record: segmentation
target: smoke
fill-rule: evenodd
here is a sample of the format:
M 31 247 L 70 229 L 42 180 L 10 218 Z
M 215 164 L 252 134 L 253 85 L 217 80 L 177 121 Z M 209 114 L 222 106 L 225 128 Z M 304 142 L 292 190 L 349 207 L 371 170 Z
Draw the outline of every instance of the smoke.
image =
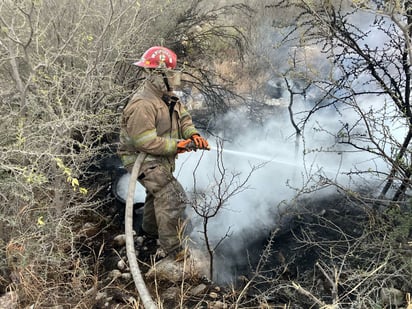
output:
M 358 112 L 349 106 L 341 108 L 339 112 L 331 107 L 318 112 L 306 126 L 302 137 L 296 140 L 295 130 L 289 119 L 286 107 L 268 106 L 259 124 L 251 118 L 247 111 L 236 110 L 226 115 L 217 121 L 221 128 L 212 135 L 204 134 L 212 145 L 212 150 L 192 152 L 179 155 L 175 175 L 192 198 L 195 191 L 203 193 L 206 198 L 204 202 L 213 207 L 219 202 L 213 199 L 218 193 L 218 189 L 230 191 L 238 186 L 250 175 L 249 179 L 239 192 L 226 201 L 215 217 L 211 218 L 208 227 L 208 237 L 213 247 L 220 243 L 217 252 L 215 264 L 215 281 L 230 281 L 236 273 L 236 265 L 247 264 L 246 247 L 283 224 L 281 214 L 302 190 L 312 191 L 315 195 L 327 194 L 336 189 L 332 186 L 323 186 L 326 179 L 349 189 L 356 190 L 360 187 L 368 186 L 372 194 L 379 192 L 385 180 L 381 174 L 373 171 L 387 171 L 388 167 L 384 161 L 377 156 L 350 148 L 345 143 L 347 130 L 352 129 L 351 134 L 366 137 L 364 145 L 368 144 L 366 128 L 359 123 L 355 126 L 359 118 Z M 358 104 L 365 113 L 375 113 L 375 117 L 381 121 L 380 128 L 387 127 L 393 137 L 399 141 L 405 132 L 405 124 L 399 124 L 399 118 L 388 116 L 394 113 L 380 98 L 370 97 Z M 315 48 L 302 50 L 302 58 L 312 57 L 313 66 L 323 71 L 325 77 L 331 69 L 329 60 L 321 58 L 321 53 Z M 294 101 L 294 109 L 297 117 L 301 111 L 308 110 L 310 103 L 320 96 L 318 88 L 306 92 L 306 100 Z M 201 247 L 205 241 L 202 232 L 202 219 L 192 211 L 190 215 L 193 225 L 192 239 Z M 268 49 L 275 53 L 271 47 L 274 37 L 259 39 L 262 50 Z M 287 64 L 287 59 L 280 53 L 276 53 L 276 61 L 280 64 Z M 382 45 L 382 38 L 375 33 L 371 40 L 378 46 Z M 386 135 L 385 129 L 373 133 L 378 140 Z M 219 186 L 222 166 L 225 172 L 225 181 Z M 288 102 L 287 90 L 279 101 Z M 271 33 L 270 29 L 262 28 L 261 35 Z M 392 146 L 387 143 L 383 148 Z M 366 83 L 359 83 L 363 88 Z
M 314 120 L 308 124 L 301 139 L 296 140 L 294 129 L 287 116 L 286 107 L 270 107 L 277 111 L 265 120 L 261 127 L 248 118 L 248 114 L 240 111 L 235 111 L 227 115 L 219 121 L 224 127 L 232 129 L 216 133 L 217 139 L 209 135 L 213 150 L 187 153 L 180 156 L 177 162 L 176 175 L 189 194 L 195 190 L 209 196 L 208 203 L 214 206 L 219 202 L 210 198 L 217 194 L 220 172 L 223 166 L 226 173 L 225 177 L 230 180 L 233 175 L 238 175 L 236 185 L 240 184 L 252 173 L 243 190 L 229 199 L 215 217 L 211 218 L 208 229 L 208 237 L 213 246 L 219 243 L 227 234 L 231 236 L 222 241 L 221 247 L 218 252 L 215 270 L 217 281 L 231 281 L 236 271 L 236 265 L 246 265 L 248 258 L 245 251 L 247 246 L 281 225 L 281 215 L 286 206 L 290 204 L 300 191 L 313 188 L 315 195 L 327 194 L 336 188 L 331 186 L 323 188 L 319 187 L 326 179 L 352 190 L 366 185 L 378 192 L 384 180 L 378 173 L 364 174 L 357 171 L 387 170 L 385 163 L 379 158 L 353 149 L 339 142 L 339 133 L 346 123 L 351 123 L 358 115 L 350 109 L 343 110 L 338 113 L 330 109 L 318 114 Z M 203 241 L 201 218 L 192 213 L 194 227 L 191 237 L 201 246 Z M 220 189 L 226 190 L 228 183 L 223 183 Z M 220 140 L 224 140 L 221 148 Z M 364 134 L 361 128 L 359 134 Z M 258 169 L 251 172 L 254 167 Z
M 349 135 L 358 137 L 358 143 L 362 146 L 369 144 L 368 136 L 370 132 L 379 143 L 390 135 L 397 141 L 401 141 L 407 125 L 394 116 L 396 112 L 381 98 L 374 96 L 364 96 L 363 102 L 357 102 L 358 109 L 342 104 L 337 112 L 333 107 L 318 111 L 306 126 L 302 137 L 296 141 L 295 130 L 290 121 L 286 106 L 276 107 L 267 107 L 260 125 L 251 119 L 248 111 L 235 110 L 217 121 L 222 129 L 207 137 L 214 144 L 210 152 L 194 152 L 182 155 L 179 159 L 176 173 L 178 178 L 189 193 L 194 191 L 201 192 L 210 197 L 216 195 L 217 183 L 222 166 L 224 166 L 227 178 L 238 174 L 240 184 L 256 165 L 260 167 L 252 173 L 243 191 L 230 198 L 216 216 L 210 219 L 208 230 L 208 237 L 213 247 L 221 242 L 216 255 L 214 279 L 218 281 L 229 281 L 233 279 L 238 265 L 246 265 L 248 258 L 245 248 L 284 224 L 282 215 L 288 205 L 292 204 L 294 199 L 305 190 L 313 192 L 316 196 L 329 194 L 337 189 L 333 186 L 325 186 L 326 180 L 355 191 L 361 188 L 367 188 L 371 194 L 379 193 L 386 179 L 381 172 L 388 172 L 388 166 L 379 156 L 357 150 L 347 145 Z M 280 71 L 288 63 L 287 58 L 293 46 L 286 46 L 283 50 L 270 48 L 276 40 L 269 26 L 262 21 L 261 33 L 257 36 L 255 49 L 261 51 L 256 54 L 267 54 L 271 62 L 268 67 L 275 67 Z M 295 50 L 297 57 L 301 56 L 303 62 L 323 76 L 339 74 L 333 70 L 333 65 L 315 45 L 307 48 Z M 296 97 L 293 106 L 297 122 L 306 115 L 303 111 L 309 110 L 314 102 L 323 95 L 321 89 L 311 88 L 305 93 L 306 99 Z M 383 46 L 388 39 L 385 33 L 374 32 L 363 42 L 375 47 Z M 201 219 L 192 213 L 194 227 L 191 237 L 201 246 L 203 240 Z M 373 20 L 373 15 L 359 16 L 353 21 L 361 29 L 367 29 Z M 353 85 L 357 87 L 372 87 L 371 83 L 366 83 L 369 77 L 365 75 L 358 78 Z M 360 112 L 367 116 L 368 120 L 376 125 L 368 128 L 360 121 Z M 389 154 L 392 143 L 383 142 L 379 145 Z M 285 89 L 278 102 L 288 102 L 288 93 Z M 223 148 L 218 147 L 223 139 Z M 229 233 L 230 237 L 221 241 Z M 298 80 L 294 87 L 299 87 Z M 221 154 L 222 162 L 218 161 Z M 224 182 L 222 190 L 226 189 Z

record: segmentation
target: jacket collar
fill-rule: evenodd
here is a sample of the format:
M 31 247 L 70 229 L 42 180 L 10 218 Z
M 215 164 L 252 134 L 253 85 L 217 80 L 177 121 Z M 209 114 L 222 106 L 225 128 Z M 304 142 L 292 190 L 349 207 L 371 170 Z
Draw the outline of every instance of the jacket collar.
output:
M 159 97 L 162 97 L 163 93 L 163 91 L 154 86 L 151 82 L 147 80 L 145 83 L 144 88 L 145 89 L 147 88 L 149 91 Z
M 178 99 L 175 93 L 173 92 L 164 92 L 153 84 L 153 83 L 148 80 L 146 80 L 146 81 L 143 88 L 143 92 L 148 92 L 157 97 L 162 99 L 164 97 L 175 98 L 175 102 Z

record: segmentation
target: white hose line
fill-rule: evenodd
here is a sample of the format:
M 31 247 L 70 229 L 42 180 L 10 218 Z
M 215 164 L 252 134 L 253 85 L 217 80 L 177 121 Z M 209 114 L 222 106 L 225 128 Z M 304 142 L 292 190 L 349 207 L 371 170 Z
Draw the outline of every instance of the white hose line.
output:
M 144 281 L 137 261 L 134 244 L 133 233 L 133 203 L 136 184 L 137 179 L 142 163 L 146 157 L 146 153 L 140 153 L 135 161 L 129 181 L 128 192 L 126 201 L 125 218 L 126 251 L 130 269 L 136 287 L 145 309 L 158 309 L 158 308 L 154 301 L 153 301 Z

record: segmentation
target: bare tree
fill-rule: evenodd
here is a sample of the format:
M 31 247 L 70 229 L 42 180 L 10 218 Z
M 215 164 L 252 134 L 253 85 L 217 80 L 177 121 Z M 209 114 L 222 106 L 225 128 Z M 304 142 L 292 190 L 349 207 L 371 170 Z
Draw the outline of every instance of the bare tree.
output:
M 219 240 L 215 241 L 210 238 L 210 233 L 209 229 L 211 221 L 218 215 L 227 204 L 230 199 L 248 189 L 247 183 L 252 175 L 257 169 L 261 168 L 264 164 L 256 166 L 251 166 L 250 172 L 241 179 L 241 175 L 235 171 L 230 171 L 225 167 L 223 157 L 223 142 L 218 140 L 216 164 L 217 171 L 213 176 L 213 180 L 210 187 L 201 190 L 197 187 L 196 174 L 197 167 L 193 172 L 194 187 L 193 191 L 192 206 L 195 213 L 200 216 L 201 224 L 201 228 L 200 232 L 203 236 L 203 240 L 209 257 L 209 275 L 211 280 L 213 280 L 215 251 L 223 242 L 231 236 L 231 227 L 227 226 L 225 235 L 220 235 Z
M 351 146 L 355 150 L 368 152 L 385 161 L 389 167 L 386 184 L 382 187 L 382 197 L 388 194 L 390 188 L 395 188 L 393 200 L 400 200 L 409 186 L 410 170 L 411 163 L 408 149 L 412 136 L 411 127 L 410 84 L 410 1 L 400 3 L 367 1 L 358 5 L 349 1 L 327 1 L 311 2 L 303 1 L 283 2 L 272 6 L 278 9 L 295 10 L 296 16 L 295 26 L 279 22 L 275 24 L 279 28 L 284 27 L 289 30 L 284 42 L 294 42 L 298 48 L 306 48 L 310 46 L 320 50 L 330 62 L 332 74 L 323 76 L 318 72 L 299 69 L 307 83 L 318 92 L 317 98 L 311 101 L 312 106 L 303 120 L 302 126 L 318 111 L 332 106 L 337 109 L 351 108 L 358 114 L 358 118 L 349 123 L 342 123 L 342 129 L 339 133 L 346 136 L 341 142 Z M 403 138 L 397 138 L 394 123 L 403 128 Z M 387 173 L 383 170 L 374 170 L 375 173 Z M 365 173 L 368 171 L 357 171 L 357 173 Z M 374 103 L 365 104 L 368 100 Z

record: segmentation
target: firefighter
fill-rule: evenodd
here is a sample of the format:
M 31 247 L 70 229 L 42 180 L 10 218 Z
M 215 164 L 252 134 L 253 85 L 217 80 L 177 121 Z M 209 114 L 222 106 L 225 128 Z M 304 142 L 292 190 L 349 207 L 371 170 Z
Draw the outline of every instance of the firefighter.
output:
M 182 186 L 174 176 L 175 162 L 178 154 L 190 151 L 187 145 L 195 143 L 196 149 L 210 149 L 207 140 L 202 137 L 192 122 L 192 118 L 174 93 L 175 88 L 179 86 L 181 81 L 181 71 L 176 70 L 177 62 L 177 55 L 169 49 L 161 46 L 155 46 L 148 49 L 139 61 L 133 64 L 144 69 L 145 80 L 141 88 L 132 97 L 122 113 L 119 154 L 124 166 L 130 173 L 138 154 L 142 152 L 147 154 L 141 166 L 138 180 L 144 187 L 146 191 L 141 233 L 153 238 L 158 238 L 160 247 L 166 255 L 171 256 L 179 255 L 183 249 L 181 241 L 185 225 L 188 221 L 184 215 L 187 204 L 187 198 Z

